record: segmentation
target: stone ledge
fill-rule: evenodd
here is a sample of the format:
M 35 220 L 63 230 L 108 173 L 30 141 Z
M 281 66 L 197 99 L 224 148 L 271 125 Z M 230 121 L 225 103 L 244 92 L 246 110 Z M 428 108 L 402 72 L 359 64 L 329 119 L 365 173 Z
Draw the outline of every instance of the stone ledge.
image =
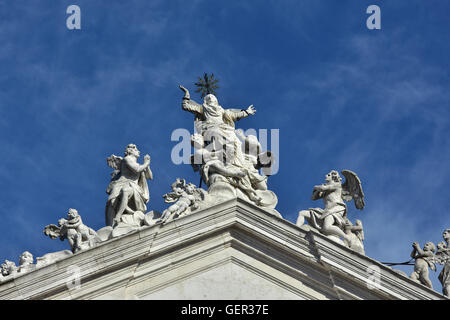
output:
M 222 298 L 214 290 L 218 288 L 207 286 L 212 283 L 221 283 L 226 287 L 229 282 L 234 291 L 223 295 L 239 299 L 446 299 L 443 295 L 396 273 L 379 262 L 355 252 L 331 240 L 311 228 L 297 226 L 241 199 L 233 199 L 162 225 L 155 225 L 102 243 L 96 247 L 75 254 L 56 263 L 28 273 L 0 285 L 0 299 L 126 299 L 131 298 L 154 299 L 199 299 L 203 297 L 191 296 L 182 289 L 184 284 L 196 292 L 201 287 L 207 298 Z M 67 268 L 72 265 L 79 266 L 81 271 L 81 288 L 69 290 L 66 284 L 68 280 Z M 380 271 L 380 286 L 376 288 L 367 288 L 367 267 L 376 265 Z M 236 279 L 249 283 L 249 289 L 239 288 Z

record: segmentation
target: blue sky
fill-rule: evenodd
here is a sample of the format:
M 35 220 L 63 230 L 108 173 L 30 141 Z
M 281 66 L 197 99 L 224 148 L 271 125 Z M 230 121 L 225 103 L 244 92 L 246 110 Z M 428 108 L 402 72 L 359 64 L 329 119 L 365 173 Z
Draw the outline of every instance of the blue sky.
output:
M 219 102 L 225 107 L 244 108 L 253 103 L 257 111 L 256 116 L 239 121 L 238 128 L 280 129 L 279 172 L 269 179 L 269 186 L 279 197 L 278 211 L 289 221 L 295 222 L 299 210 L 323 205 L 310 200 L 312 186 L 323 182 L 324 175 L 332 169 L 349 169 L 359 174 L 366 197 L 366 208 L 360 212 L 350 205 L 349 219 L 362 219 L 365 230 L 367 255 L 380 261 L 408 261 L 412 242 L 442 241 L 442 230 L 450 227 L 450 201 L 448 183 L 450 179 L 450 102 L 449 89 L 450 23 L 448 16 L 450 5 L 447 1 L 298 1 L 107 1 L 76 0 L 0 1 L 0 145 L 3 152 L 0 158 L 0 259 L 16 260 L 27 249 L 36 256 L 68 248 L 68 244 L 43 236 L 42 228 L 65 216 L 68 208 L 77 208 L 86 224 L 95 229 L 104 227 L 104 212 L 111 169 L 105 163 L 110 154 L 122 155 L 127 143 L 136 143 L 142 154 L 151 154 L 154 179 L 150 184 L 150 209 L 161 211 L 167 207 L 162 198 L 178 176 L 197 184 L 199 179 L 188 165 L 174 165 L 170 156 L 175 143 L 170 140 L 172 131 L 178 128 L 193 130 L 193 117 L 180 108 L 182 93 L 177 87 L 180 83 L 190 89 L 197 102 L 193 84 L 203 72 L 213 73 L 220 79 Z M 66 9 L 71 3 L 81 7 L 81 30 L 67 30 Z M 381 30 L 368 30 L 366 8 L 373 3 L 381 7 Z M 435 273 L 431 273 L 434 289 L 442 290 Z M 410 274 L 412 266 L 399 268 Z

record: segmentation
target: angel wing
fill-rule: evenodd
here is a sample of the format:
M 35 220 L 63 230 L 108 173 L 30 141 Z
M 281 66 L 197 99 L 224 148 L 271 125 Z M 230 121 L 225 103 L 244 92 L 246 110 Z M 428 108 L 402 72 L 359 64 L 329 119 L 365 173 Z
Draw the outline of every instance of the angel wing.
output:
M 113 153 L 111 156 L 107 158 L 107 162 L 108 166 L 116 170 L 120 170 L 121 164 L 121 160 L 122 162 L 123 158 L 119 156 L 115 156 Z
M 355 206 L 357 209 L 362 210 L 365 205 L 364 199 L 364 195 L 359 177 L 353 172 L 349 170 L 343 170 L 341 173 L 345 176 L 346 180 L 344 184 L 342 184 L 342 197 L 345 201 L 349 201 L 354 200 Z
M 183 179 L 177 178 L 175 182 L 171 185 L 173 192 L 170 192 L 162 196 L 164 198 L 166 203 L 172 203 L 177 201 L 182 195 L 179 191 L 175 191 L 180 188 L 184 190 L 186 183 L 185 179 Z
M 442 248 L 439 248 L 434 256 L 435 260 L 434 262 L 442 265 L 447 263 L 447 261 L 450 261 L 450 249 L 447 248 L 444 242 L 441 242 Z
M 119 175 L 120 174 L 121 162 L 123 159 L 123 158 L 119 156 L 115 156 L 113 153 L 111 156 L 107 158 L 107 165 L 115 170 L 111 173 L 111 180 L 115 180 Z
M 53 224 L 50 224 L 45 227 L 43 231 L 45 235 L 50 237 L 51 239 L 55 239 L 60 238 L 61 234 L 61 229 L 60 227 Z
M 177 201 L 181 196 L 182 195 L 176 192 L 170 192 L 168 193 L 163 195 L 163 199 L 164 198 L 166 203 L 172 203 Z

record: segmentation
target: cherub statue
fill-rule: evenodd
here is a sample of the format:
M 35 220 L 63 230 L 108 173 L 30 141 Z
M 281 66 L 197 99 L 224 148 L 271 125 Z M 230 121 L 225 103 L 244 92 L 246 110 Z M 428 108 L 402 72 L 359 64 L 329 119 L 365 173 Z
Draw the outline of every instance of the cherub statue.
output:
M 363 243 L 364 237 L 364 233 L 362 224 L 361 220 L 356 220 L 354 225 L 349 221 L 351 220 L 346 219 L 346 223 L 344 227 L 344 231 L 345 233 L 349 238 L 344 240 L 344 242 L 349 248 L 362 254 L 365 255 L 364 247 Z
M 314 186 L 313 193 L 311 199 L 314 200 L 323 199 L 325 208 L 312 208 L 300 211 L 296 222 L 297 226 L 303 226 L 305 217 L 309 224 L 325 235 L 338 237 L 343 239 L 345 243 L 352 243 L 354 240 L 352 235 L 345 231 L 345 226 L 347 223 L 347 207 L 344 201 L 349 201 L 353 200 L 357 209 L 361 210 L 365 207 L 364 196 L 359 178 L 354 172 L 347 170 L 343 170 L 342 173 L 347 180 L 342 185 L 342 179 L 336 170 L 333 170 L 325 176 L 325 184 Z
M 434 263 L 434 253 L 436 250 L 435 244 L 431 242 L 427 242 L 422 250 L 417 242 L 412 243 L 413 249 L 411 253 L 411 257 L 415 259 L 414 271 L 410 276 L 410 278 L 432 289 L 432 284 L 429 279 L 429 275 L 428 266 L 434 271 L 436 271 L 436 267 Z
M 92 247 L 96 244 L 97 240 L 96 238 L 97 236 L 96 231 L 90 228 L 83 224 L 81 217 L 76 209 L 69 208 L 68 213 L 68 218 L 66 219 L 63 218 L 58 221 L 58 226 L 54 225 L 55 224 L 47 225 L 44 229 L 44 234 L 48 236 L 53 239 L 60 238 L 61 242 L 62 240 L 67 239 L 71 248 L 73 253 Z
M 186 183 L 185 179 L 177 178 L 175 182 L 172 185 L 172 192 L 168 193 L 163 196 L 166 203 L 176 202 L 167 209 L 163 211 L 163 214 L 161 218 L 162 222 L 165 222 L 184 215 L 188 214 L 189 211 L 197 209 L 199 201 L 204 200 L 206 194 L 204 190 L 200 188 L 196 188 L 196 186 L 191 183 Z
M 5 262 L 0 266 L 1 272 L 1 274 L 3 278 L 13 275 L 17 272 L 17 267 L 15 263 L 13 261 L 5 260 Z
M 445 296 L 450 297 L 450 229 L 446 229 L 443 233 L 444 240 L 438 244 L 438 248 L 437 252 L 435 256 L 438 263 L 443 265 L 443 268 L 439 274 L 438 278 L 442 285 L 443 293 Z
M 144 162 L 141 166 L 137 161 L 140 156 L 140 152 L 134 144 L 129 144 L 126 148 L 124 158 L 113 155 L 107 158 L 107 162 L 110 167 L 114 169 L 111 180 L 106 192 L 109 196 L 107 202 L 105 211 L 106 225 L 114 227 L 120 222 L 123 214 L 133 214 L 139 211 L 144 214 L 147 209 L 146 205 L 149 200 L 149 192 L 147 180 L 153 180 L 153 175 L 150 166 L 150 157 L 148 154 L 144 156 Z
M 32 254 L 28 251 L 26 251 L 22 253 L 19 258 L 19 263 L 18 272 L 20 273 L 24 273 L 30 271 L 35 267 L 33 263 L 34 262 L 34 258 Z

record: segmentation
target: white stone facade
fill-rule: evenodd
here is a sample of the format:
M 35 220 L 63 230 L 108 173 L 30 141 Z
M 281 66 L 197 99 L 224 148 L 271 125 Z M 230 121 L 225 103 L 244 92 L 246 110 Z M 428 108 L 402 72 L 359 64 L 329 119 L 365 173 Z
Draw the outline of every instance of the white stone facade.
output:
M 299 227 L 256 206 L 237 198 L 163 224 L 159 224 L 104 242 L 93 248 L 78 252 L 58 262 L 14 278 L 0 285 L 0 299 L 185 299 L 244 299 L 248 300 L 269 299 L 411 299 L 438 300 L 446 297 L 402 275 L 374 260 L 333 241 L 307 226 Z M 377 270 L 374 275 L 370 270 Z

